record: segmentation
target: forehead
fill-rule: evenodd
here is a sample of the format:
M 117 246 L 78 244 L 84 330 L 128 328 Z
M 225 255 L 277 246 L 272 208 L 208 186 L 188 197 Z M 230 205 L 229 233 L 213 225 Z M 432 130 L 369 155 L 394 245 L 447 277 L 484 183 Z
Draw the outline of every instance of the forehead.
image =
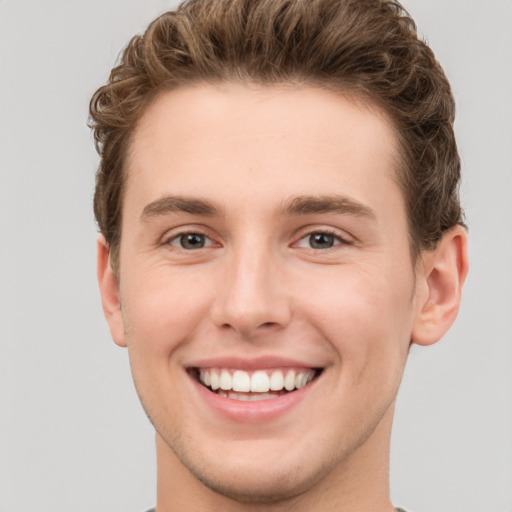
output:
M 397 156 L 396 139 L 391 123 L 383 112 L 369 102 L 357 101 L 323 89 L 290 86 L 268 87 L 233 84 L 219 84 L 188 87 L 162 93 L 143 115 L 134 134 L 127 162 L 128 175 L 125 200 L 135 202 L 139 211 L 149 202 L 165 194 L 194 194 L 232 203 L 238 199 L 248 207 L 252 204 L 252 199 L 265 197 L 269 204 L 294 195 L 329 194 L 333 191 L 347 193 L 379 203 L 382 198 L 381 187 L 394 185 Z M 244 198 L 246 189 L 252 192 Z

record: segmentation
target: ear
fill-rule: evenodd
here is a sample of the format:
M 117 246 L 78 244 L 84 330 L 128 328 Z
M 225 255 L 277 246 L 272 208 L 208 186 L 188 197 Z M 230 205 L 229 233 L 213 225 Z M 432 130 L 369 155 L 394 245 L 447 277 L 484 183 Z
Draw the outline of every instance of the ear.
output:
M 112 338 L 117 345 L 122 347 L 126 347 L 126 342 L 119 290 L 118 282 L 111 265 L 109 248 L 104 236 L 100 234 L 97 240 L 97 275 L 104 314 L 108 324 Z
M 422 297 L 418 299 L 418 307 L 411 337 L 412 342 L 421 345 L 430 345 L 440 340 L 454 322 L 460 305 L 462 288 L 468 271 L 468 260 L 467 237 L 465 229 L 460 226 L 456 226 L 445 233 L 434 251 L 425 251 L 418 266 L 419 278 L 417 288 L 420 292 Z

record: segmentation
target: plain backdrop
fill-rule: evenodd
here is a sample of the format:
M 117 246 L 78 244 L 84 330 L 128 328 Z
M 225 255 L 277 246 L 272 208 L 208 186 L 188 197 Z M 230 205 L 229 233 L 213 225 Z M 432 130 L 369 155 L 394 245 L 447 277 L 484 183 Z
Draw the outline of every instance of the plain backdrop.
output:
M 106 79 L 120 49 L 157 14 L 174 6 L 176 2 L 119 0 L 0 0 L 0 511 L 9 512 L 141 512 L 155 503 L 155 461 L 153 431 L 139 404 L 131 380 L 126 352 L 112 344 L 102 314 L 95 279 L 95 226 L 91 207 L 97 158 L 86 122 L 90 96 Z M 432 347 L 413 349 L 399 396 L 392 447 L 391 489 L 394 503 L 418 512 L 503 512 L 512 510 L 512 235 L 512 129 L 511 2 L 506 0 L 407 0 L 405 4 L 417 20 L 420 32 L 428 39 L 452 83 L 458 106 L 456 128 L 463 164 L 462 195 L 470 228 L 471 269 L 459 318 L 446 339 Z

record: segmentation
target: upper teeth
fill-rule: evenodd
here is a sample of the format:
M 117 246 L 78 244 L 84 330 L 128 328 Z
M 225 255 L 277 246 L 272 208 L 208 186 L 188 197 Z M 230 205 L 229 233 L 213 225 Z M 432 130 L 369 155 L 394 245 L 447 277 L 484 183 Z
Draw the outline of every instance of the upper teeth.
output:
M 232 390 L 238 392 L 257 392 L 264 393 L 270 391 L 280 391 L 284 389 L 291 391 L 295 389 L 300 389 L 312 380 L 315 374 L 315 370 L 297 370 L 289 369 L 284 371 L 277 369 L 269 371 L 259 370 L 251 373 L 241 370 L 234 370 L 209 368 L 199 370 L 199 380 L 205 385 L 210 387 L 214 390 L 221 389 L 227 391 Z

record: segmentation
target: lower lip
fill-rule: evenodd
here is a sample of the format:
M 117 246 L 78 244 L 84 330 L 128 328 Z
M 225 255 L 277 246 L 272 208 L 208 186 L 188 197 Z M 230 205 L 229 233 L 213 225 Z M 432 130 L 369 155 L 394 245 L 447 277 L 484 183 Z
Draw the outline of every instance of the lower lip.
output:
M 233 421 L 243 423 L 254 423 L 267 422 L 280 417 L 299 404 L 311 390 L 318 379 L 318 377 L 302 388 L 275 398 L 255 401 L 241 401 L 218 395 L 201 384 L 192 376 L 190 376 L 200 397 L 213 409 L 225 417 Z

